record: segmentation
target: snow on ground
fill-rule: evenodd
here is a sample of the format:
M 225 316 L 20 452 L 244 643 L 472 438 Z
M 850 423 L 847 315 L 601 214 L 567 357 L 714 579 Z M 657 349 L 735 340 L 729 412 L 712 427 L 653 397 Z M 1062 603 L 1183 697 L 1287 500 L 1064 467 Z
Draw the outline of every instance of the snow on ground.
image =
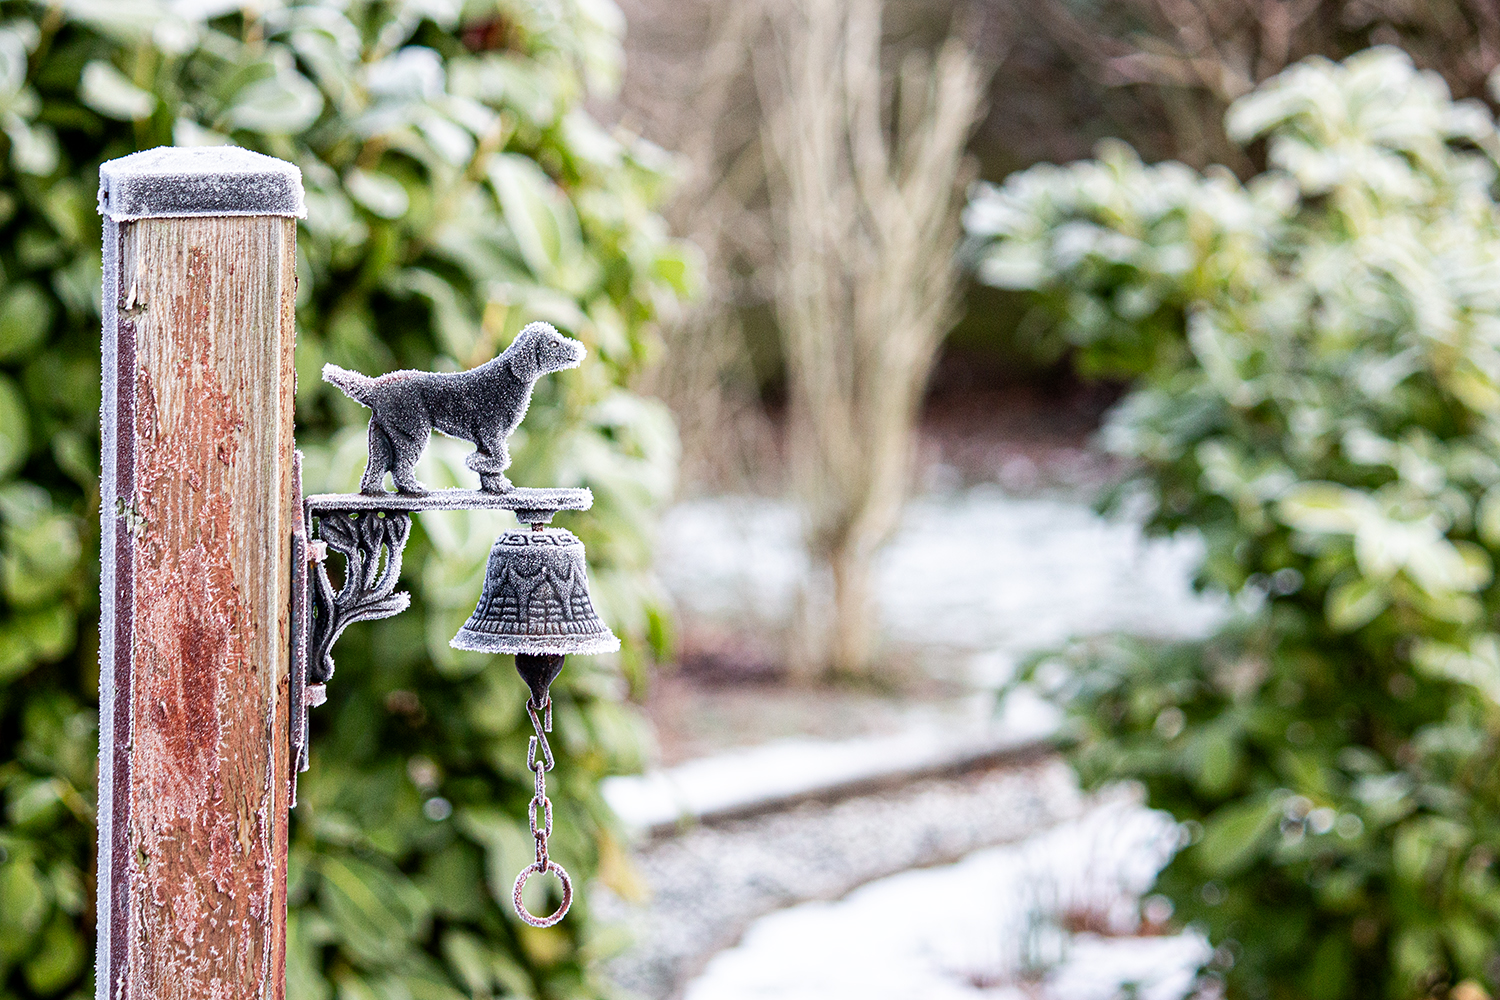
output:
M 1170 854 L 1177 835 L 1169 819 L 1119 795 L 1082 816 L 1021 843 L 975 852 L 954 865 L 903 872 L 862 886 L 836 902 L 810 902 L 764 916 L 752 924 L 737 946 L 718 953 L 686 988 L 685 1000 L 986 1000 L 1056 997 L 1072 1000 L 1110 1000 L 1132 983 L 1143 1000 L 1182 1000 L 1210 950 L 1198 933 L 1141 937 L 1130 935 L 1138 898 Z M 1064 918 L 1087 913 L 1106 933 L 1065 934 L 1058 928 Z
M 605 782 L 604 797 L 628 825 L 644 828 L 817 791 L 883 774 L 916 771 L 1046 737 L 1058 722 L 1055 708 L 1020 691 L 996 714 L 992 686 L 1007 677 L 1018 657 L 1060 644 L 1072 636 L 1124 629 L 1143 635 L 1182 636 L 1202 634 L 1223 615 L 1222 603 L 1193 594 L 1187 579 L 1201 551 L 1196 539 L 1146 540 L 1134 524 L 1101 518 L 1078 500 L 1012 497 L 991 486 L 917 501 L 878 565 L 878 587 L 887 639 L 914 645 L 955 647 L 971 651 L 970 676 L 978 689 L 973 697 L 947 706 L 914 705 L 904 732 L 850 740 L 783 740 Z M 799 541 L 796 511 L 787 503 L 755 498 L 720 498 L 685 503 L 668 512 L 662 532 L 658 568 L 687 620 L 733 620 L 772 629 L 785 627 L 807 566 Z
M 608 964 L 608 975 L 630 995 L 657 998 L 679 997 L 679 988 L 713 953 L 735 944 L 749 923 L 774 911 L 811 900 L 836 900 L 867 883 L 911 869 L 952 863 L 978 850 L 1026 840 L 1042 830 L 1079 816 L 1095 803 L 1081 792 L 1071 771 L 1059 759 L 951 778 L 932 778 L 831 803 L 806 802 L 793 808 L 703 826 L 689 826 L 673 835 L 638 844 L 633 854 L 635 866 L 650 894 L 631 903 L 598 886 L 589 891 L 591 906 L 605 920 L 623 922 L 635 944 Z
M 626 826 L 638 829 L 660 828 L 683 819 L 739 810 L 885 776 L 933 772 L 966 760 L 1022 747 L 1052 734 L 1060 720 L 1055 707 L 1022 691 L 1008 700 L 1004 714 L 995 715 L 992 695 L 971 698 L 946 710 L 936 708 L 915 712 L 905 732 L 843 740 L 784 739 L 686 762 L 671 768 L 649 770 L 645 775 L 612 777 L 604 781 L 601 793 Z
M 1142 1000 L 1182 1000 L 1208 950 L 1198 935 L 1134 936 L 1140 898 L 1176 843 L 1170 821 L 1122 795 L 1083 808 L 1065 765 L 1055 759 L 1037 768 L 995 771 L 971 780 L 923 782 L 826 806 L 813 803 L 637 845 L 636 858 L 651 898 L 632 906 L 600 892 L 599 905 L 634 927 L 638 945 L 610 964 L 615 981 L 646 996 L 669 997 L 694 969 L 684 1000 L 975 1000 L 1107 1000 L 1132 982 Z M 885 642 L 960 651 L 969 666 L 970 696 L 903 708 L 901 731 L 846 740 L 784 739 L 606 783 L 605 797 L 628 822 L 642 827 L 769 802 L 1043 738 L 1057 725 L 1050 708 L 1020 692 L 996 715 L 993 693 L 1021 657 L 1078 636 L 1113 631 L 1164 637 L 1201 636 L 1223 618 L 1225 604 L 1194 595 L 1188 581 L 1202 550 L 1197 539 L 1146 540 L 1134 523 L 1102 519 L 1076 499 L 1008 496 L 996 487 L 980 487 L 911 503 L 901 530 L 879 559 L 876 585 Z M 661 532 L 657 567 L 686 622 L 779 634 L 786 627 L 808 570 L 792 505 L 753 497 L 686 502 L 669 512 Z M 1062 926 L 1095 927 L 1105 933 L 1064 933 Z
M 1147 541 L 1134 522 L 1102 518 L 1077 499 L 1009 496 L 995 486 L 980 486 L 962 492 L 919 499 L 908 506 L 902 527 L 879 559 L 876 587 L 886 639 L 903 644 L 962 648 L 1006 659 L 1059 644 L 1073 636 L 1126 629 L 1136 634 L 1172 637 L 1203 634 L 1223 616 L 1223 603 L 1194 595 L 1188 582 L 1202 544 L 1193 536 Z M 658 567 L 666 585 L 688 619 L 744 622 L 775 628 L 790 622 L 800 584 L 808 572 L 796 510 L 787 502 L 749 497 L 703 499 L 678 505 L 668 513 L 659 536 Z

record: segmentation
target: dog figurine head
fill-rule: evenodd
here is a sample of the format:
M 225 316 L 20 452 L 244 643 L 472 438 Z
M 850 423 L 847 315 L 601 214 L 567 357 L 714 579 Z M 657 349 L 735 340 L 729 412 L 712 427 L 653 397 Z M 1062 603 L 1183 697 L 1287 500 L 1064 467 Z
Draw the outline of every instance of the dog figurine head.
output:
M 523 381 L 532 382 L 544 374 L 580 366 L 586 355 L 586 348 L 582 343 L 559 333 L 553 326 L 544 322 L 533 322 L 524 327 L 500 358 L 508 362 L 516 376 Z

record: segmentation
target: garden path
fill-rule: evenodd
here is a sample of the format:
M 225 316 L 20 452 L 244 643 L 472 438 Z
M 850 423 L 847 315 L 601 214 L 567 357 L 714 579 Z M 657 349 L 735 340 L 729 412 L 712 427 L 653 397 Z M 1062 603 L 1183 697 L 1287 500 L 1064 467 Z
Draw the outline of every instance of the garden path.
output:
M 724 498 L 686 502 L 669 513 L 662 530 L 659 569 L 685 623 L 686 647 L 738 650 L 742 678 L 668 676 L 650 705 L 662 737 L 664 766 L 640 778 L 610 780 L 605 795 L 627 821 L 656 833 L 638 842 L 633 857 L 650 895 L 633 904 L 601 892 L 600 909 L 629 926 L 636 943 L 608 966 L 614 980 L 641 997 L 746 1000 L 752 997 L 994 997 L 1047 978 L 1078 1000 L 1132 979 L 1154 1000 L 1178 1000 L 1185 970 L 1201 960 L 1202 941 L 1186 936 L 1153 937 L 1146 950 L 1118 946 L 1171 837 L 1161 819 L 1121 794 L 1083 797 L 1062 762 L 1034 751 L 1057 719 L 1024 695 L 997 715 L 994 693 L 1021 657 L 1076 635 L 1121 629 L 1164 637 L 1201 634 L 1224 615 L 1223 604 L 1193 595 L 1186 577 L 1199 549 L 1193 538 L 1147 541 L 1130 521 L 1105 521 L 1074 496 L 1017 496 L 982 486 L 924 497 L 915 503 L 877 569 L 885 648 L 911 651 L 921 676 L 900 679 L 901 695 L 782 685 L 755 638 L 785 631 L 805 569 L 792 508 L 763 498 Z M 1059 925 L 1105 935 L 1061 933 Z M 848 971 L 831 980 L 817 968 Z

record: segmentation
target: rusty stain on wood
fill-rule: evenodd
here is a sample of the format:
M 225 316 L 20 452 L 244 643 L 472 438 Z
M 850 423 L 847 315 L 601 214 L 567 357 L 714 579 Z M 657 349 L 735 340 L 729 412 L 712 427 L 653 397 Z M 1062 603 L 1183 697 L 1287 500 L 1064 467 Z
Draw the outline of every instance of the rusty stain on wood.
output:
M 282 1000 L 284 987 L 288 765 L 290 537 L 300 515 L 292 499 L 294 219 L 254 217 L 148 219 L 120 225 L 118 525 L 116 547 L 114 869 L 109 995 L 120 1000 L 251 997 Z

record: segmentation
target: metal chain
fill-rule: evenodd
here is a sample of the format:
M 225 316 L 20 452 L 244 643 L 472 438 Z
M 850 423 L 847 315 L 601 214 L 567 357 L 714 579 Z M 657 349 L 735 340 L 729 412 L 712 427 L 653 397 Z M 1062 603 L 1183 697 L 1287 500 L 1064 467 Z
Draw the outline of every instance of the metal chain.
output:
M 545 723 L 540 718 L 529 697 L 526 706 L 536 734 L 528 739 L 527 767 L 533 771 L 535 794 L 528 806 L 528 816 L 531 832 L 536 842 L 536 862 L 544 866 L 548 863 L 547 840 L 552 831 L 552 806 L 546 795 L 546 773 L 556 766 L 546 734 L 551 731 L 551 701 L 549 697 L 543 708 L 545 715 Z M 537 823 L 537 811 L 540 807 L 545 820 L 540 830 Z M 541 758 L 537 757 L 540 746 Z
M 550 696 L 542 706 L 537 706 L 528 697 L 526 708 L 535 732 L 528 742 L 527 766 L 534 774 L 534 795 L 527 807 L 529 825 L 536 844 L 536 860 L 519 874 L 514 886 L 513 901 L 516 912 L 526 923 L 538 927 L 549 927 L 562 920 L 571 905 L 572 895 L 571 880 L 563 868 L 549 858 L 547 843 L 553 828 L 552 806 L 546 794 L 546 773 L 554 768 L 555 762 L 546 734 L 552 730 L 552 704 Z M 522 902 L 522 891 L 530 875 L 551 871 L 562 883 L 563 899 L 556 911 L 545 917 L 538 917 L 527 911 Z M 538 826 L 538 809 L 543 819 Z

